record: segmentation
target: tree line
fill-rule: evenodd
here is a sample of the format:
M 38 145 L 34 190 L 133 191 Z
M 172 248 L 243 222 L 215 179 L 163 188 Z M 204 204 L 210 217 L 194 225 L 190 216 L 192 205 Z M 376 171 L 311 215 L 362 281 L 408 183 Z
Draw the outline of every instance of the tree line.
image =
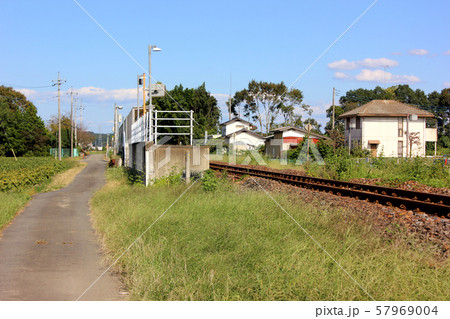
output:
M 44 122 L 37 114 L 37 107 L 32 103 L 21 93 L 9 87 L 4 86 L 0 86 L 0 156 L 5 156 L 10 157 L 14 155 L 19 156 L 50 156 L 50 147 L 57 147 L 58 137 L 58 117 L 53 117 L 46 126 Z M 71 128 L 71 121 L 69 116 L 61 116 L 61 148 L 70 148 Z M 78 132 L 78 142 L 83 145 L 89 144 L 93 137 L 91 133 L 80 128 Z

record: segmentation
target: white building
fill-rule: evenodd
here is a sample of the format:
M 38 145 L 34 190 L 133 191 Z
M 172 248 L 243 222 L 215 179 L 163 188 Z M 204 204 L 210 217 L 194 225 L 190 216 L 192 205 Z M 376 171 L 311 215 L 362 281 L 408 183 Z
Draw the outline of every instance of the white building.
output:
M 358 145 L 371 151 L 372 156 L 376 157 L 382 155 L 389 157 L 425 156 L 426 141 L 437 142 L 437 128 L 426 128 L 426 119 L 435 117 L 431 113 L 413 106 L 393 100 L 374 100 L 341 115 L 338 117 L 345 119 L 345 137 L 346 143 L 352 147 Z
M 226 137 L 228 135 L 238 131 L 244 129 L 251 131 L 256 130 L 254 129 L 258 128 L 251 123 L 242 119 L 236 117 L 219 125 L 221 126 L 222 137 Z
M 274 135 L 269 136 L 266 141 L 266 155 L 267 155 L 273 158 L 281 158 L 283 153 L 291 149 L 295 149 L 301 141 L 308 136 L 307 130 L 290 126 L 273 129 L 269 132 Z M 309 136 L 310 142 L 315 144 L 320 139 L 325 139 L 326 137 L 320 134 L 310 132 Z
M 251 123 L 242 119 L 236 117 L 228 121 L 221 124 L 221 129 L 222 135 L 225 144 L 232 144 L 238 150 L 248 150 L 255 149 L 264 144 L 266 138 L 252 131 L 258 128 Z

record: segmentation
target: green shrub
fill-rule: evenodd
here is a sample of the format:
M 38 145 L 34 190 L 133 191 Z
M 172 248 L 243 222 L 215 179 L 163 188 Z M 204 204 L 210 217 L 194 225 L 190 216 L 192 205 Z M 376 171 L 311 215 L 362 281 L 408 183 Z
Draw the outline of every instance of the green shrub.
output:
M 213 170 L 209 169 L 205 171 L 202 180 L 202 185 L 204 190 L 208 192 L 215 191 L 218 187 L 219 183 L 219 179 L 215 176 L 215 172 Z

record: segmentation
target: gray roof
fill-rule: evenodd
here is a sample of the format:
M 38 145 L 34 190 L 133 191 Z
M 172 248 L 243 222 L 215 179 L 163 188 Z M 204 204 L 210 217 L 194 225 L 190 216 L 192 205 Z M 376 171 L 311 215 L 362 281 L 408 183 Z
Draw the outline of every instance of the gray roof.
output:
M 354 117 L 354 116 L 365 117 L 391 117 L 407 116 L 413 114 L 418 115 L 418 117 L 434 117 L 434 115 L 428 111 L 422 110 L 414 106 L 397 101 L 393 100 L 373 100 L 361 106 L 340 115 L 339 118 Z
M 221 126 L 233 123 L 239 121 L 247 124 L 251 127 L 254 127 L 255 130 L 257 127 L 251 123 L 238 117 L 236 117 L 230 120 L 220 124 L 220 126 Z
M 292 130 L 298 131 L 303 133 L 307 135 L 308 133 L 308 131 L 304 129 L 296 127 L 290 126 L 284 126 L 286 127 L 281 127 L 270 130 L 270 132 L 276 133 L 278 132 L 282 132 Z M 328 139 L 328 138 L 320 134 L 314 132 L 310 132 L 310 136 L 311 136 L 323 139 Z
M 245 129 L 242 129 L 233 133 L 226 135 L 225 138 L 227 138 L 231 137 L 235 134 L 236 135 L 243 133 L 247 133 L 252 136 L 262 139 L 264 139 L 266 138 L 258 134 L 244 128 Z

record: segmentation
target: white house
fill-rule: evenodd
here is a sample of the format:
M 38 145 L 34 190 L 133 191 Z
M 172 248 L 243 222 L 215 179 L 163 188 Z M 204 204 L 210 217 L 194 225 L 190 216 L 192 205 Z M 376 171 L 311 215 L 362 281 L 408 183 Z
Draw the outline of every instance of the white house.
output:
M 240 151 L 243 150 L 250 150 L 255 149 L 264 144 L 265 138 L 257 134 L 246 129 L 242 129 L 228 135 L 224 139 L 224 144 L 233 144 L 236 150 Z
M 255 149 L 260 146 L 264 144 L 265 138 L 262 136 L 253 132 L 257 127 L 251 123 L 242 119 L 236 117 L 228 121 L 221 124 L 221 129 L 222 135 L 225 144 L 231 144 L 235 146 L 236 150 L 248 150 Z
M 307 130 L 290 126 L 273 129 L 269 132 L 274 133 L 266 139 L 266 155 L 267 155 L 273 158 L 280 158 L 283 152 L 293 149 L 297 147 L 298 143 L 308 136 Z M 318 140 L 327 138 L 325 136 L 310 131 L 309 137 L 310 141 L 315 144 Z
M 228 135 L 238 131 L 244 129 L 251 131 L 256 130 L 254 129 L 258 128 L 251 123 L 242 119 L 236 117 L 219 125 L 221 126 L 222 137 L 226 137 Z
M 393 100 L 374 100 L 339 116 L 339 118 L 345 119 L 345 135 L 346 143 L 352 147 L 359 144 L 362 148 L 369 149 L 374 157 L 382 155 L 390 157 L 425 156 L 425 147 L 427 141 L 437 142 L 437 128 L 426 128 L 426 119 L 435 117 L 431 113 L 413 106 Z

